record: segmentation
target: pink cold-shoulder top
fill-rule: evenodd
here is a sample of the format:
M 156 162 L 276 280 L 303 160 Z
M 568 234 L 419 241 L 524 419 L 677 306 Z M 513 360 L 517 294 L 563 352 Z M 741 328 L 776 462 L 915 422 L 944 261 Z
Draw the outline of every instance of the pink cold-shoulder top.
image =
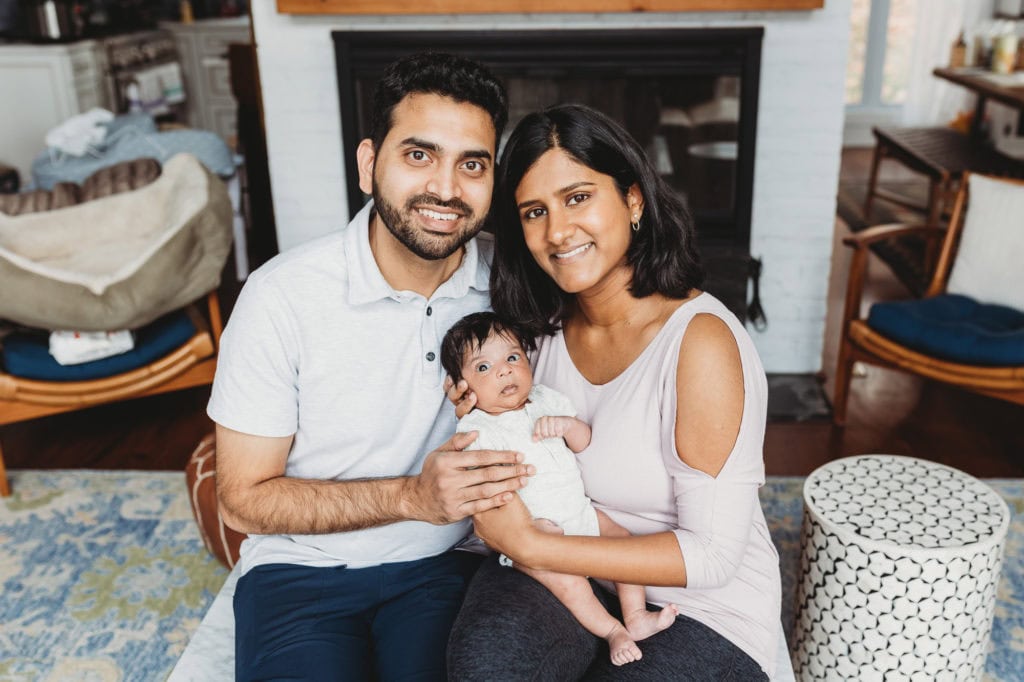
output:
M 763 452 L 767 391 L 766 377 L 751 339 L 738 319 L 710 294 L 704 293 L 680 306 L 637 359 L 617 377 L 602 385 L 591 384 L 574 366 L 561 332 L 541 340 L 534 361 L 535 380 L 564 393 L 578 409 L 578 416 L 593 427 L 592 444 L 578 456 L 586 491 L 596 506 L 635 535 L 671 531 L 676 537 L 686 565 L 687 587 L 647 587 L 647 601 L 660 605 L 677 603 L 680 612 L 712 628 L 753 657 L 770 677 L 774 673 L 776 648 L 779 640 L 781 588 L 778 555 L 771 539 L 757 493 L 765 481 Z M 738 345 L 743 371 L 744 393 L 743 417 L 734 447 L 717 478 L 688 466 L 679 457 L 675 446 L 676 374 L 680 344 L 690 321 L 699 313 L 712 314 L 727 323 Z

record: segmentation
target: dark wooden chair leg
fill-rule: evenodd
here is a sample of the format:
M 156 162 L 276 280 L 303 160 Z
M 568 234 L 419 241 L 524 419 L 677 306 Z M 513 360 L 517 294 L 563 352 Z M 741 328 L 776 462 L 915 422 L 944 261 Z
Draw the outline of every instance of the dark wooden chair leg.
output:
M 11 492 L 7 476 L 3 455 L 2 442 L 0 442 L 0 497 L 7 497 L 11 495 Z
M 871 208 L 876 191 L 879 167 L 884 151 L 882 143 L 876 140 L 872 159 L 872 163 L 863 211 L 865 220 L 869 220 Z
M 844 337 L 840 342 L 839 356 L 835 376 L 835 382 L 833 406 L 833 423 L 838 426 L 846 426 L 847 405 L 854 361 L 849 350 L 848 343 Z
M 931 178 L 929 184 L 929 193 L 927 209 L 927 225 L 939 225 L 942 216 L 946 196 L 949 186 L 949 180 L 947 176 L 940 178 Z
M 952 190 L 953 180 L 949 175 L 944 175 L 939 179 L 931 179 L 930 186 L 927 224 L 935 226 L 941 225 L 944 217 L 948 198 Z M 941 244 L 934 240 L 928 240 L 925 246 L 923 268 L 929 279 L 934 271 L 938 260 Z

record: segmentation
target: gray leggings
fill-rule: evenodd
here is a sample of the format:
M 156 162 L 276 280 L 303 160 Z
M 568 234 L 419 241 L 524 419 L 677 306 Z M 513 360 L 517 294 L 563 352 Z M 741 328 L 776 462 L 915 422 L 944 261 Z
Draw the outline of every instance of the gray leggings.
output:
M 691 680 L 725 681 L 768 680 L 767 676 L 750 656 L 710 628 L 686 616 L 679 616 L 671 627 L 639 643 L 643 655 L 642 660 L 617 667 L 610 663 L 607 643 L 586 631 L 563 605 L 543 586 L 515 569 L 498 566 L 496 556 L 485 560 L 472 581 L 450 635 L 448 650 L 449 679 L 455 682 L 543 681 L 568 682 L 575 680 Z M 614 617 L 621 617 L 617 599 L 592 581 L 596 593 Z

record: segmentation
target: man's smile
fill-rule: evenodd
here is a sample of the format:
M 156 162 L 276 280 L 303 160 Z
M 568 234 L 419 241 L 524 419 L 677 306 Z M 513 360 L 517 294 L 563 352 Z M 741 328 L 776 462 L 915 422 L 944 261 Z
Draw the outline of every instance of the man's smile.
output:
M 434 220 L 447 221 L 453 221 L 460 217 L 459 214 L 452 212 L 442 212 L 426 208 L 417 208 L 416 211 L 422 215 Z

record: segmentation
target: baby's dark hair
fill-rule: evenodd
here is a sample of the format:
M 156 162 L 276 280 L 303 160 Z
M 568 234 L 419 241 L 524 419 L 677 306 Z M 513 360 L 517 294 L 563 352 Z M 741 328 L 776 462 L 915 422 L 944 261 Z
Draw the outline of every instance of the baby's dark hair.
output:
M 481 348 L 487 339 L 492 333 L 510 337 L 516 340 L 525 351 L 533 351 L 536 347 L 534 337 L 524 326 L 501 319 L 497 314 L 487 311 L 467 315 L 453 325 L 445 335 L 441 345 L 440 359 L 442 366 L 453 380 L 457 382 L 462 378 L 462 365 L 467 351 Z

